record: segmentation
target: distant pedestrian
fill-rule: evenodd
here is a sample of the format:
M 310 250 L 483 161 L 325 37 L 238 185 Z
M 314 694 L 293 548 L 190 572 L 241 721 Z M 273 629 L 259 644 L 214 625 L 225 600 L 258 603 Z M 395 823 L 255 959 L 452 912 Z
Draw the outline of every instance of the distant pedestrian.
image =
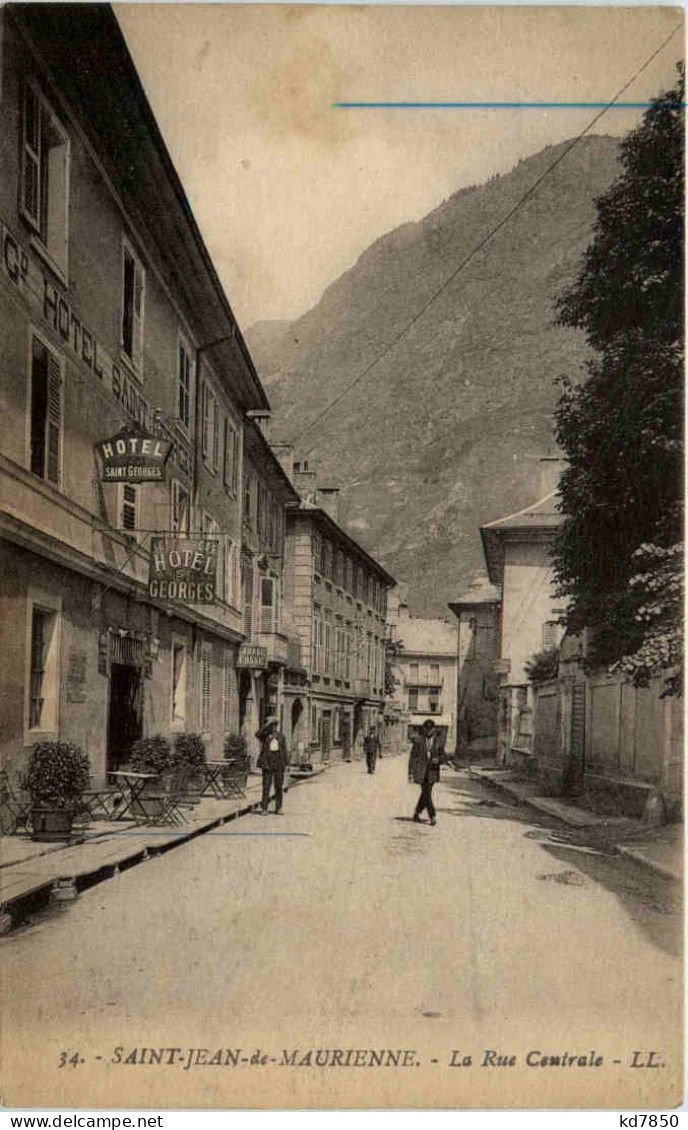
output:
M 372 726 L 364 740 L 364 751 L 366 759 L 368 772 L 370 774 L 374 774 L 376 765 L 377 758 L 380 753 L 380 743 L 374 726 Z
M 436 812 L 432 796 L 432 789 L 440 777 L 440 765 L 446 761 L 441 736 L 432 719 L 427 719 L 423 724 L 421 733 L 413 736 L 410 754 L 408 772 L 409 780 L 421 786 L 421 792 L 413 816 L 414 822 L 421 822 L 420 813 L 427 810 L 431 825 L 436 826 Z
M 271 717 L 255 735 L 261 744 L 261 750 L 256 766 L 262 770 L 262 796 L 261 807 L 263 816 L 267 814 L 271 790 L 274 783 L 275 797 L 275 811 L 277 815 L 281 813 L 283 801 L 283 788 L 285 771 L 289 764 L 289 756 L 284 735 L 279 731 L 277 718 Z

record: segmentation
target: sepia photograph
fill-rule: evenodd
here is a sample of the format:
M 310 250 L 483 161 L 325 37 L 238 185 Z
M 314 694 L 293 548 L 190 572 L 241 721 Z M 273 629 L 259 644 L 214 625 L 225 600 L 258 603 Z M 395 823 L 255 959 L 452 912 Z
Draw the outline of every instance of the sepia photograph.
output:
M 110 1110 L 176 1110 L 674 1110 L 684 1102 L 684 9 L 675 6 L 8 2 L 0 10 L 0 1099 L 5 1109 Z

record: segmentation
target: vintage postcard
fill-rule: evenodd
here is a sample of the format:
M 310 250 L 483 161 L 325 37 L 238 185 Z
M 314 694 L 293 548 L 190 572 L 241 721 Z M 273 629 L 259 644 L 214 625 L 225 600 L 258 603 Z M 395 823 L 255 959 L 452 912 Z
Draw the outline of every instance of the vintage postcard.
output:
M 135 1109 L 366 1108 L 675 1108 L 683 1099 L 683 329 L 684 15 L 677 7 L 9 3 L 0 9 L 0 384 L 3 406 L 0 520 L 0 811 L 1 1097 L 9 1108 Z

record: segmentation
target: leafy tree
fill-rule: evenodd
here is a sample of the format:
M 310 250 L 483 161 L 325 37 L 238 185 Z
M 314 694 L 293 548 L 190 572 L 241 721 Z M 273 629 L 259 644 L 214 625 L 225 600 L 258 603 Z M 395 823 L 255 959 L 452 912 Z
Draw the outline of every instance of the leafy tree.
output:
M 684 72 L 681 66 L 675 87 L 654 101 L 640 124 L 620 145 L 621 176 L 598 201 L 594 240 L 583 257 L 577 278 L 557 302 L 557 322 L 584 330 L 593 353 L 587 367 L 587 379 L 577 386 L 564 377 L 555 417 L 557 437 L 569 461 L 560 486 L 564 520 L 555 545 L 554 564 L 560 593 L 570 600 L 566 623 L 573 634 L 591 628 L 589 662 L 594 665 L 619 663 L 638 685 L 646 683 L 653 670 L 672 665 L 680 652 L 680 556 L 673 548 L 681 542 L 683 525 L 683 268 Z M 673 641 L 664 647 L 660 640 L 669 633 Z

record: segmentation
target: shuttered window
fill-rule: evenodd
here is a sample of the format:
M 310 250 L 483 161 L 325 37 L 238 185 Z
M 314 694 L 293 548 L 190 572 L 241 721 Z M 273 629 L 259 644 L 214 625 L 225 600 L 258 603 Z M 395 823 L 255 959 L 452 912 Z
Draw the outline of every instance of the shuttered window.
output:
M 260 631 L 269 633 L 276 631 L 276 608 L 277 592 L 276 579 L 272 577 L 262 577 L 260 583 Z
M 238 477 L 238 438 L 237 433 L 230 420 L 226 417 L 224 427 L 224 453 L 223 476 L 225 488 L 232 493 L 236 492 Z
M 120 497 L 120 519 L 119 524 L 121 529 L 128 531 L 135 531 L 137 527 L 137 487 L 129 484 L 121 484 L 120 488 L 121 492 Z
M 251 640 L 253 636 L 253 595 L 254 589 L 253 562 L 252 558 L 245 556 L 242 562 L 243 615 L 243 630 L 247 641 Z
M 223 730 L 228 731 L 235 731 L 238 727 L 238 703 L 236 673 L 232 649 L 226 648 L 224 652 L 223 675 Z
M 34 337 L 32 341 L 31 382 L 30 459 L 30 468 L 33 473 L 59 486 L 61 477 L 61 458 L 63 402 L 62 389 L 62 372 L 59 358 L 39 339 Z
M 123 288 L 122 311 L 122 348 L 137 373 L 141 374 L 143 366 L 143 340 L 145 293 L 145 270 L 129 243 L 125 240 L 123 248 Z
M 218 402 L 208 382 L 203 384 L 202 401 L 202 453 L 208 467 L 215 472 L 219 468 L 219 419 Z
M 212 702 L 211 698 L 212 686 L 212 650 L 211 645 L 203 645 L 201 657 L 201 704 L 200 717 L 201 731 L 205 733 L 211 730 L 211 708 Z
M 176 532 L 181 532 L 188 533 L 190 528 L 189 517 L 189 496 L 188 492 L 178 480 L 172 480 L 171 485 L 171 529 Z
M 190 425 L 191 405 L 191 396 L 193 365 L 191 351 L 185 342 L 180 339 L 178 347 L 178 413 L 180 421 L 187 429 Z
M 63 272 L 67 272 L 69 191 L 69 138 L 62 125 L 37 88 L 27 82 L 24 88 L 22 114 L 21 210 L 24 218 L 29 224 L 56 266 Z

